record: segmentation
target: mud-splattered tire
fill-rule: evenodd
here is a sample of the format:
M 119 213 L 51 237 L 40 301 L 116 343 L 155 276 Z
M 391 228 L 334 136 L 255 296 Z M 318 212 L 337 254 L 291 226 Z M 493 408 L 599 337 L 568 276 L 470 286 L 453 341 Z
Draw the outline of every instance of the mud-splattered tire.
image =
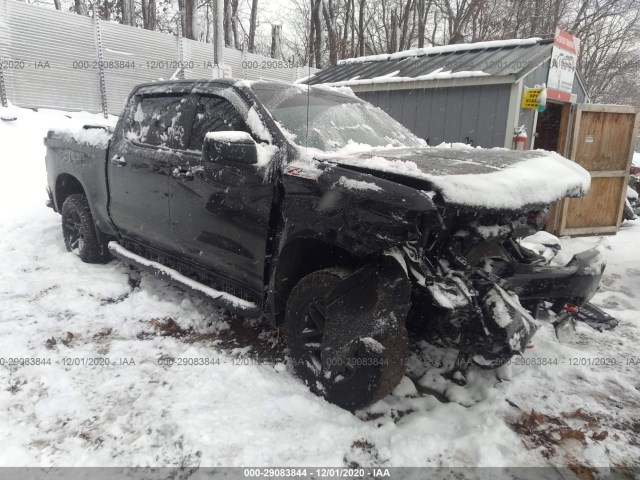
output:
M 287 340 L 294 371 L 315 393 L 324 397 L 329 401 L 345 409 L 352 410 L 364 407 L 388 395 L 399 383 L 405 372 L 405 365 L 408 352 L 408 336 L 404 323 L 395 330 L 378 336 L 370 336 L 383 348 L 373 348 L 370 341 L 358 341 L 350 356 L 358 364 L 357 358 L 364 360 L 361 366 L 350 367 L 341 381 L 335 381 L 335 377 L 329 379 L 322 367 L 323 331 L 324 321 L 332 321 L 324 316 L 324 300 L 327 294 L 351 272 L 345 269 L 332 268 L 315 272 L 302 278 L 292 292 L 289 298 L 285 317 Z
M 73 194 L 66 198 L 62 207 L 62 231 L 65 244 L 67 251 L 72 252 L 79 256 L 81 260 L 87 263 L 107 263 L 111 258 L 106 248 L 101 245 L 97 237 L 96 229 L 85 194 Z

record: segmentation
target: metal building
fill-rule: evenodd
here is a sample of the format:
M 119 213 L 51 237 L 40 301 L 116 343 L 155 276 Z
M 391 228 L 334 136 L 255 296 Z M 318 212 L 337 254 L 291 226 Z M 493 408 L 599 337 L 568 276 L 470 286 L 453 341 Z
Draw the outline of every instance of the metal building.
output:
M 586 102 L 586 91 L 579 75 L 574 76 L 572 92 L 565 101 L 549 101 L 545 112 L 538 121 L 538 111 L 521 109 L 523 90 L 548 82 L 554 39 L 533 39 L 494 41 L 460 45 L 451 45 L 343 60 L 338 65 L 324 69 L 308 79 L 305 83 L 348 86 L 361 98 L 381 108 L 431 145 L 447 142 L 462 142 L 485 147 L 511 147 L 515 128 L 524 125 L 529 137 L 527 148 L 538 147 L 563 152 L 564 146 L 559 144 L 560 123 L 569 121 L 570 105 Z

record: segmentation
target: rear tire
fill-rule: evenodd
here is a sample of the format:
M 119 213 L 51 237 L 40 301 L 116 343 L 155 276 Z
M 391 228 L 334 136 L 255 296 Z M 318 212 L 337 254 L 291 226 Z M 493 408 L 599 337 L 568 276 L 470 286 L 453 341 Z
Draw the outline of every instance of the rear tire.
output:
M 102 246 L 97 237 L 96 228 L 91 213 L 86 196 L 83 194 L 73 194 L 66 198 L 62 207 L 62 231 L 65 244 L 67 251 L 74 253 L 80 257 L 83 262 L 90 263 L 105 263 L 109 261 L 111 257 L 107 249 Z
M 304 277 L 293 290 L 288 301 L 285 320 L 288 345 L 296 374 L 317 394 L 325 397 L 328 401 L 348 410 L 353 410 L 364 407 L 390 394 L 403 377 L 408 349 L 408 336 L 404 323 L 396 330 L 379 335 L 371 334 L 373 340 L 357 339 L 354 343 L 350 352 L 348 365 L 331 366 L 328 372 L 323 366 L 323 348 L 327 346 L 323 338 L 324 322 L 331 322 L 331 318 L 325 318 L 325 296 L 350 273 L 347 269 L 332 268 L 312 273 Z

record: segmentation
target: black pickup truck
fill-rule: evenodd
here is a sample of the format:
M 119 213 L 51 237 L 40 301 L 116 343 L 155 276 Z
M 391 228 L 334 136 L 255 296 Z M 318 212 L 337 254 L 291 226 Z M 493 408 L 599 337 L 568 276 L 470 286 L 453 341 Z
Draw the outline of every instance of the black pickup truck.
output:
M 173 81 L 136 86 L 114 130 L 89 124 L 77 132 L 51 130 L 46 137 L 49 206 L 61 214 L 65 246 L 86 262 L 107 262 L 114 256 L 178 283 L 232 311 L 248 316 L 266 315 L 275 325 L 285 327 L 292 367 L 314 392 L 347 409 L 359 408 L 389 394 L 404 375 L 409 335 L 459 351 L 460 358 L 484 368 L 493 368 L 524 350 L 538 327 L 538 312 L 546 309 L 557 326 L 565 323 L 597 291 L 605 263 L 598 248 L 578 254 L 565 266 L 552 266 L 546 257 L 518 240 L 541 230 L 547 221 L 549 204 L 565 196 L 583 196 L 589 188 L 589 175 L 577 165 L 550 152 L 522 152 L 429 146 L 379 109 L 337 89 L 268 82 L 220 81 Z

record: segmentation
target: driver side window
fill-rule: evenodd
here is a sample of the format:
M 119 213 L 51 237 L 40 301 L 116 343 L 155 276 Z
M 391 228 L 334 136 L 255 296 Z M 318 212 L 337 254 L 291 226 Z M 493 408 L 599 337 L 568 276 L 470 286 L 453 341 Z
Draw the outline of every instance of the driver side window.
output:
M 190 137 L 188 150 L 201 151 L 206 133 L 218 131 L 242 131 L 250 133 L 244 119 L 233 104 L 229 101 L 221 97 L 203 95 L 198 98 L 195 115 Z

